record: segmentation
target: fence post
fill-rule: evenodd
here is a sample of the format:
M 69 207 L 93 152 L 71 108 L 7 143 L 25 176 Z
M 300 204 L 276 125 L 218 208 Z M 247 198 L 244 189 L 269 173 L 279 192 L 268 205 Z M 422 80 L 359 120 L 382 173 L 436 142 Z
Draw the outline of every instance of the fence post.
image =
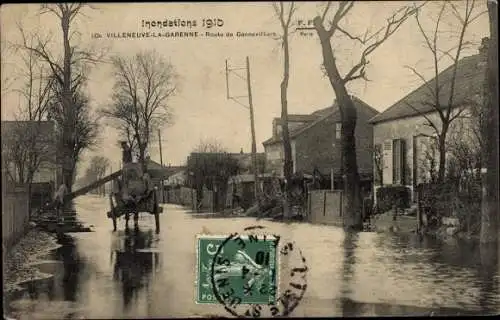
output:
M 311 205 L 311 191 L 308 191 L 308 218 L 309 222 L 312 222 L 312 218 Z
M 344 196 L 344 192 L 342 191 L 340 191 L 340 217 L 344 216 L 343 215 L 344 201 L 343 201 Z
M 326 216 L 326 191 L 323 191 L 323 216 Z
M 422 216 L 421 201 L 421 197 L 420 192 L 418 187 L 417 190 L 416 194 L 417 198 L 417 232 L 419 235 L 422 231 Z

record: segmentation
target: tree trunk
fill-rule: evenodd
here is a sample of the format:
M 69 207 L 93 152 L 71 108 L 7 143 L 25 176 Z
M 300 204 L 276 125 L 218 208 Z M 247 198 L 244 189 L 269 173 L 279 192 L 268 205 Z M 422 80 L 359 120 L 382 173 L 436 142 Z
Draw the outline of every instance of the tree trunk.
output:
M 486 109 L 486 118 L 484 132 L 485 137 L 484 150 L 487 172 L 483 180 L 483 192 L 481 222 L 481 232 L 480 237 L 481 243 L 497 243 L 498 233 L 498 190 L 499 186 L 498 179 L 498 170 L 499 166 L 498 151 L 499 110 L 498 87 L 498 38 L 497 27 L 498 21 L 497 4 L 492 1 L 487 1 L 490 24 L 490 41 L 488 51 L 488 61 L 486 75 L 485 105 Z
M 342 170 L 344 178 L 344 192 L 346 201 L 345 206 L 344 224 L 347 229 L 351 229 L 358 230 L 362 229 L 362 207 L 360 187 L 360 181 L 358 172 L 355 139 L 355 131 L 357 114 L 353 102 L 349 95 L 342 95 L 336 94 L 338 104 L 342 114 L 342 136 L 341 143 L 343 159 Z
M 355 141 L 355 132 L 357 116 L 356 110 L 353 102 L 346 89 L 345 84 L 338 70 L 332 48 L 330 42 L 330 38 L 320 21 L 315 18 L 314 23 L 321 43 L 323 59 L 323 64 L 336 97 L 338 106 L 341 114 L 342 130 L 342 137 L 341 142 L 343 161 L 344 186 L 345 202 L 344 227 L 348 230 L 362 230 L 361 196 L 360 191 Z
M 284 154 L 284 176 L 286 181 L 285 188 L 284 216 L 285 220 L 289 218 L 291 214 L 291 183 L 293 172 L 292 152 L 288 125 L 287 94 L 289 79 L 289 54 L 288 31 L 285 27 L 283 38 L 284 56 L 284 75 L 281 84 L 281 107 L 282 105 L 281 115 Z
M 143 174 L 145 173 L 147 169 L 145 156 L 146 146 L 144 145 L 140 145 L 139 148 L 139 163 L 140 163 Z
M 72 103 L 71 80 L 71 56 L 72 54 L 69 39 L 70 18 L 70 14 L 69 10 L 62 10 L 61 25 L 63 33 L 64 56 L 63 77 L 63 88 L 62 97 L 63 111 L 65 115 L 63 122 L 63 153 L 64 157 L 62 170 L 63 182 L 66 186 L 69 192 L 71 192 L 73 182 L 74 170 L 73 156 L 75 128 L 74 125 L 74 112 Z
M 437 182 L 439 183 L 443 183 L 445 179 L 446 167 L 446 143 L 447 127 L 446 127 L 443 122 L 443 128 L 441 133 L 438 138 L 438 144 L 439 160 L 438 173 Z

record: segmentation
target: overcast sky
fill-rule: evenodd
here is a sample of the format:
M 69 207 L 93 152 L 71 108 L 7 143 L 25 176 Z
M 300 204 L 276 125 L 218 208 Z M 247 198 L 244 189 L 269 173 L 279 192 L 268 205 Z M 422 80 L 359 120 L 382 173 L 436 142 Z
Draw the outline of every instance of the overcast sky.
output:
M 225 59 L 229 59 L 230 66 L 243 67 L 247 55 L 250 59 L 251 78 L 258 152 L 263 151 L 262 142 L 271 136 L 272 118 L 280 116 L 280 83 L 283 71 L 280 43 L 268 37 L 200 38 L 169 38 L 115 39 L 106 37 L 106 33 L 147 31 L 142 26 L 142 20 L 197 20 L 197 26 L 190 29 L 173 27 L 167 31 L 196 31 L 203 33 L 208 30 L 201 25 L 203 18 L 221 19 L 224 26 L 210 28 L 214 32 L 280 32 L 280 27 L 270 3 L 211 3 L 97 4 L 95 9 L 84 9 L 85 16 L 79 17 L 72 29 L 78 31 L 72 39 L 72 45 L 107 47 L 110 54 L 132 55 L 144 49 L 155 49 L 173 64 L 180 76 L 180 92 L 168 102 L 175 116 L 174 124 L 162 130 L 163 163 L 175 165 L 182 164 L 193 147 L 203 138 L 216 138 L 231 151 L 238 152 L 242 147 L 245 152 L 251 152 L 249 110 L 226 98 Z M 381 112 L 422 83 L 404 65 L 416 67 L 428 77 L 432 74 L 429 50 L 424 48 L 415 20 L 411 17 L 403 27 L 371 56 L 367 74 L 371 82 L 355 81 L 349 88 L 350 92 Z M 318 36 L 306 36 L 295 33 L 291 45 L 291 74 L 288 99 L 290 113 L 306 114 L 330 106 L 335 97 L 328 81 L 321 70 L 322 59 Z M 56 56 L 61 53 L 62 34 L 56 17 L 48 14 L 40 16 L 36 13 L 40 5 L 30 4 L 10 5 L 1 6 L 1 30 L 2 44 L 17 42 L 21 39 L 15 23 L 21 23 L 27 31 L 53 36 L 52 53 Z M 377 30 L 394 10 L 411 2 L 358 2 L 343 23 L 343 27 L 361 35 L 366 29 Z M 111 76 L 109 64 L 101 63 L 92 70 L 88 85 L 93 109 L 109 103 L 114 80 Z M 122 155 L 116 143 L 119 138 L 114 129 L 108 125 L 103 130 L 100 146 L 94 152 L 87 152 L 79 171 L 92 154 L 106 155 L 117 166 Z M 339 37 L 332 41 L 343 73 L 360 55 L 360 47 L 347 39 Z M 467 38 L 479 43 L 481 38 L 489 35 L 487 15 L 483 15 L 468 29 Z M 5 92 L 2 88 L 2 119 L 9 119 L 20 102 L 17 94 L 12 91 Z M 2 80 L 15 73 L 19 62 L 16 55 L 4 50 L 5 46 L 2 50 Z M 321 9 L 321 3 L 300 3 L 294 21 L 312 19 Z M 230 80 L 231 95 L 246 95 L 245 81 L 233 76 Z M 432 29 L 433 23 L 429 16 L 436 13 L 436 5 L 426 8 L 423 19 L 427 28 Z M 460 27 L 452 16 L 447 16 L 443 27 L 455 31 Z M 150 150 L 153 160 L 159 161 L 158 142 Z M 447 36 L 443 41 L 443 50 L 454 46 Z M 104 36 L 99 39 L 91 39 L 93 32 Z M 482 1 L 478 12 L 486 9 L 486 1 Z M 476 54 L 477 47 L 463 55 Z M 13 84 L 13 88 L 21 86 L 20 80 Z M 443 60 L 442 69 L 450 62 Z

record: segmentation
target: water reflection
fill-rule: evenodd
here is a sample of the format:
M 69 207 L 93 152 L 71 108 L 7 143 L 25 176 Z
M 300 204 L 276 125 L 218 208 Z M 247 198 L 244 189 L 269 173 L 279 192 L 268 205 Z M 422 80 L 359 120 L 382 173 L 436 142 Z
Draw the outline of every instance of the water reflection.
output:
M 117 242 L 114 249 L 111 253 L 111 260 L 114 265 L 113 272 L 113 280 L 121 284 L 124 308 L 128 309 L 133 299 L 138 299 L 138 293 L 143 289 L 149 290 L 150 282 L 159 268 L 160 257 L 158 252 L 151 250 L 154 238 L 154 234 L 152 229 L 145 231 L 140 230 L 137 226 L 132 230 L 126 229 L 123 235 L 118 234 Z
M 73 238 L 69 236 L 64 235 L 59 238 L 59 242 L 62 246 L 55 250 L 47 257 L 49 261 L 43 261 L 35 266 L 43 273 L 52 275 L 50 277 L 27 282 L 25 285 L 28 294 L 31 299 L 41 299 L 42 295 L 47 297 L 49 301 L 58 300 L 69 301 L 74 302 L 78 300 L 78 294 L 84 281 L 82 278 L 86 263 L 80 254 Z M 50 262 L 55 260 L 57 262 Z
M 497 304 L 496 308 L 492 308 L 491 303 L 492 300 L 500 303 L 499 299 L 500 293 L 499 283 L 500 281 L 498 273 L 499 268 L 498 261 L 499 248 L 497 243 L 492 243 L 488 244 L 483 244 L 480 248 L 480 262 L 481 260 L 480 276 L 482 284 L 480 294 L 479 304 L 485 312 L 491 314 L 500 312 L 500 306 Z
M 81 276 L 84 265 L 83 261 L 80 256 L 76 246 L 73 238 L 68 237 L 66 241 L 66 245 L 63 245 L 58 252 L 60 261 L 62 259 L 64 267 L 63 285 L 64 297 L 65 301 L 77 301 L 78 288 L 81 284 Z
M 498 269 L 498 245 L 483 245 L 469 241 L 442 242 L 435 239 L 424 238 L 420 239 L 414 236 L 377 235 L 345 233 L 342 245 L 342 254 L 340 298 L 337 304 L 343 316 L 391 315 L 425 315 L 494 314 L 499 312 L 500 295 Z M 394 303 L 394 299 L 400 303 Z
M 341 304 L 340 308 L 343 316 L 350 316 L 353 312 L 353 307 L 355 310 L 355 306 L 351 303 L 352 301 L 348 298 L 351 294 L 351 286 L 354 275 L 356 260 L 356 250 L 358 245 L 359 237 L 359 233 L 346 232 L 344 236 L 343 243 L 343 248 L 344 254 L 342 266 L 341 270 L 342 270 L 341 296 L 340 300 Z

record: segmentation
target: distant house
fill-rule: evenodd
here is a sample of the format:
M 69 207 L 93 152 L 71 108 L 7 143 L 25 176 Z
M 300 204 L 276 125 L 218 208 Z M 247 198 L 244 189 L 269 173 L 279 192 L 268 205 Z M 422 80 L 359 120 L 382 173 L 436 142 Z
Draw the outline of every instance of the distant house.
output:
M 154 185 L 160 186 L 162 179 L 164 184 L 171 179 L 175 175 L 177 175 L 177 180 L 179 177 L 178 173 L 185 173 L 185 166 L 163 166 L 155 161 L 154 161 L 149 158 L 148 157 L 146 161 L 148 172 Z
M 341 122 L 340 111 L 336 101 L 333 106 L 320 110 L 308 115 L 289 115 L 289 128 L 292 152 L 293 172 L 313 175 L 316 171 L 329 179 L 333 170 L 335 184 L 339 187 L 342 180 L 341 175 Z M 355 133 L 356 139 L 357 158 L 360 175 L 363 180 L 368 181 L 372 180 L 372 125 L 367 121 L 379 113 L 360 99 L 352 96 L 358 116 Z M 267 140 L 263 142 L 266 156 L 266 171 L 283 175 L 284 153 L 282 139 L 282 126 L 280 117 L 273 120 L 273 136 Z
M 242 150 L 240 153 L 230 153 L 229 155 L 233 158 L 237 160 L 239 169 L 238 170 L 238 174 L 246 174 L 253 173 L 253 158 L 252 153 L 245 153 L 244 154 Z M 256 153 L 257 169 L 257 173 L 263 173 L 265 170 L 266 160 L 265 153 Z
M 169 166 L 165 166 L 168 175 L 167 177 L 164 181 L 164 186 L 178 186 L 178 185 L 182 186 L 186 185 L 187 181 L 187 174 L 186 167 L 184 166 L 175 166 L 167 165 Z
M 33 176 L 33 183 L 53 182 L 57 182 L 61 172 L 56 160 L 57 153 L 56 148 L 56 130 L 55 123 L 51 121 L 43 121 L 39 122 L 33 121 L 1 121 L 2 152 L 3 164 L 3 169 L 9 181 L 19 181 L 18 166 L 20 162 L 13 159 L 20 157 L 22 149 L 33 146 L 32 142 L 35 142 L 35 148 L 41 158 L 40 164 Z M 26 167 L 24 175 L 28 172 Z
M 427 180 L 429 172 L 424 168 L 425 160 L 430 151 L 435 152 L 435 133 L 428 123 L 429 119 L 440 128 L 441 124 L 437 111 L 430 105 L 432 97 L 429 93 L 430 88 L 435 88 L 436 78 L 433 78 L 370 120 L 374 129 L 374 146 L 382 151 L 381 157 L 382 161 L 381 170 L 377 170 L 375 165 L 376 185 L 404 185 L 414 190 L 418 184 Z M 465 104 L 465 111 L 453 122 L 446 139 L 467 139 L 467 128 L 470 124 L 468 115 L 473 101 L 481 101 L 485 78 L 487 39 L 483 39 L 483 45 L 479 50 L 479 54 L 465 57 L 458 62 L 454 98 L 456 102 L 471 101 L 471 106 Z M 440 91 L 440 101 L 448 101 L 453 70 L 452 65 L 438 75 Z M 460 103 L 460 111 L 464 108 L 464 103 Z M 451 111 L 456 112 L 458 107 Z

